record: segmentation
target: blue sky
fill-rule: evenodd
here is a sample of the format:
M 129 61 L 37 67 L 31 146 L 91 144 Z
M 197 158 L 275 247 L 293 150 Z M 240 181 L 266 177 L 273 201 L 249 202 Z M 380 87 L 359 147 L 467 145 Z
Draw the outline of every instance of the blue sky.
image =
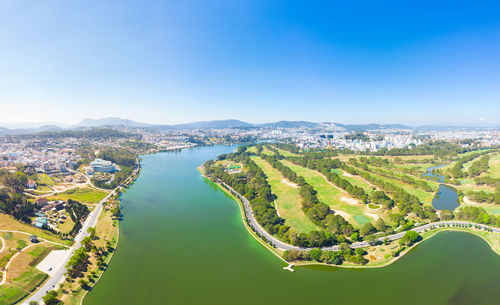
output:
M 175 123 L 191 121 L 233 118 L 251 122 L 265 122 L 283 120 L 329 121 L 347 123 L 462 124 L 500 124 L 500 5 L 498 1 L 210 1 L 37 1 L 7 0 L 0 3 L 0 122 L 34 121 L 76 123 L 86 117 L 116 116 L 152 123 Z

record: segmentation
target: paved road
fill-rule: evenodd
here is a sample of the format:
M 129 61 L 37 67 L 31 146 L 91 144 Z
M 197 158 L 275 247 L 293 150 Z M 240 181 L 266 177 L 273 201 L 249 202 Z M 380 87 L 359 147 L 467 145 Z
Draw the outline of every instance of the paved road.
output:
M 119 191 L 136 176 L 138 169 L 136 168 L 134 172 L 127 180 L 112 191 L 103 199 L 98 204 L 95 209 L 91 212 L 82 226 L 82 228 L 75 238 L 73 243 L 58 270 L 54 271 L 54 276 L 50 277 L 42 287 L 34 294 L 22 303 L 24 305 L 28 305 L 30 301 L 34 301 L 42 303 L 42 297 L 49 291 L 56 289 L 65 279 L 66 265 L 69 260 L 75 251 L 81 247 L 81 242 L 88 234 L 87 230 L 91 227 L 95 227 L 96 224 L 103 207 L 103 203 L 113 196 Z
M 219 180 L 217 182 L 224 186 L 242 201 L 245 210 L 248 223 L 262 236 L 273 243 L 279 250 L 289 250 L 293 249 L 300 250 L 311 250 L 307 248 L 302 248 L 288 244 L 279 240 L 270 234 L 258 224 L 252 212 L 249 201 L 243 196 L 238 193 L 228 185 Z M 441 225 L 445 226 L 464 225 L 468 225 L 477 226 L 481 229 L 489 229 L 496 233 L 500 233 L 500 228 L 498 228 L 486 225 L 478 224 L 466 221 L 440 221 L 419 226 L 412 229 L 414 232 L 420 233 L 433 228 L 437 228 Z M 378 238 L 377 240 L 381 242 L 386 238 L 390 241 L 400 239 L 405 233 L 405 231 Z M 360 242 L 355 242 L 351 244 L 351 248 L 357 248 L 369 246 L 370 244 L 364 240 Z M 340 248 L 336 244 L 335 246 L 325 247 L 321 248 L 324 250 L 331 251 L 336 251 Z

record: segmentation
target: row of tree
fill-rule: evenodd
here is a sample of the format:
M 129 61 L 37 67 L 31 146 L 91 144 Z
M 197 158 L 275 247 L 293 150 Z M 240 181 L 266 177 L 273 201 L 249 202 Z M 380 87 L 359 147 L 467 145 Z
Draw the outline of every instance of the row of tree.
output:
M 487 150 L 487 151 L 478 152 L 474 153 L 461 157 L 449 171 L 449 172 L 452 176 L 455 179 L 466 178 L 468 175 L 468 173 L 463 171 L 463 167 L 465 163 L 472 161 L 474 159 L 484 155 L 492 152 L 491 150 Z M 471 173 L 475 175 L 476 173 L 480 174 L 483 171 L 481 167 L 482 162 L 479 162 L 479 167 L 475 168 Z M 486 171 L 488 165 L 486 161 Z
M 397 205 L 400 211 L 405 215 L 411 212 L 417 212 L 422 205 L 418 197 L 407 192 L 402 188 L 375 176 L 364 170 L 360 169 L 362 167 L 356 159 L 353 158 L 349 160 L 352 165 L 357 168 L 350 167 L 350 173 L 358 175 L 375 185 L 387 193 L 391 195 L 392 198 Z
M 363 257 L 367 252 L 363 249 L 359 248 L 355 249 L 350 248 L 349 244 L 344 242 L 339 244 L 339 251 L 324 251 L 319 248 L 315 248 L 308 251 L 301 251 L 293 249 L 285 251 L 283 255 L 283 258 L 288 261 L 297 261 L 301 260 L 306 261 L 314 261 L 321 262 L 329 264 L 340 265 L 345 261 L 363 265 L 369 262 L 367 259 Z
M 364 170 L 371 172 L 375 174 L 389 178 L 395 179 L 415 187 L 421 188 L 425 191 L 429 192 L 433 192 L 435 191 L 431 185 L 424 180 L 414 178 L 408 175 L 400 173 L 394 170 L 396 166 L 391 167 L 387 159 L 377 158 L 370 158 L 362 157 L 358 159 L 357 165 Z M 373 162 L 373 161 L 383 160 L 385 162 Z M 385 170 L 380 167 L 384 167 L 391 170 Z M 355 159 L 351 158 L 350 161 Z
M 319 201 L 317 197 L 317 193 L 311 185 L 307 183 L 303 177 L 298 175 L 292 170 L 281 162 L 277 160 L 276 155 L 267 155 L 261 154 L 262 158 L 275 168 L 280 171 L 285 178 L 299 186 L 299 193 L 301 200 L 302 209 L 305 215 L 320 228 L 325 228 L 325 219 L 334 213 L 329 207 L 329 206 Z M 336 238 L 331 233 L 323 231 L 314 231 L 307 233 L 302 233 L 298 234 L 291 232 L 289 239 L 292 244 L 302 247 L 329 246 L 336 242 Z
M 337 169 L 343 169 L 343 163 L 339 159 L 321 158 L 315 158 L 313 159 L 306 156 L 302 157 L 291 157 L 287 159 L 291 161 L 295 164 L 317 171 L 324 175 L 330 182 L 343 189 L 352 196 L 359 199 L 364 203 L 367 203 L 369 197 L 363 188 L 353 185 L 346 179 L 345 179 L 332 170 Z
M 480 158 L 472 163 L 468 170 L 468 173 L 470 177 L 474 177 L 478 176 L 482 173 L 488 171 L 489 167 L 489 165 L 490 155 L 485 155 Z

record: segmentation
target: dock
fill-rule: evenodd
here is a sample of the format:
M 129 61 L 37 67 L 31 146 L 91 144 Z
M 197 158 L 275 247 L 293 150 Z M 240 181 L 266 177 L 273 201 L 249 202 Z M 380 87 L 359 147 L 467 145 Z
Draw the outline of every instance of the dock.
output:
M 291 272 L 294 272 L 293 268 L 292 270 L 293 264 L 289 264 L 288 266 L 282 268 L 285 270 L 287 270 Z

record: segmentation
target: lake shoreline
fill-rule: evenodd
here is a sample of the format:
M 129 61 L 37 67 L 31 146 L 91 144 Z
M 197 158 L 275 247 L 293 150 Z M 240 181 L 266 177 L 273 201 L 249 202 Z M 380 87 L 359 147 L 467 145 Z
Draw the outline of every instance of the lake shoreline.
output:
M 213 183 L 226 194 L 238 203 L 240 209 L 240 213 L 245 227 L 252 236 L 255 239 L 262 245 L 281 260 L 288 264 L 292 264 L 297 267 L 303 266 L 320 265 L 335 267 L 355 269 L 376 268 L 380 268 L 388 266 L 394 263 L 423 242 L 430 239 L 439 233 L 448 231 L 468 233 L 479 237 L 488 244 L 491 250 L 500 256 L 500 245 L 496 248 L 492 243 L 492 242 L 481 235 L 479 233 L 484 231 L 475 230 L 471 228 L 447 227 L 438 227 L 430 231 L 425 231 L 425 233 L 432 232 L 429 236 L 426 236 L 420 241 L 407 248 L 391 259 L 370 265 L 370 261 L 367 265 L 356 265 L 348 263 L 340 265 L 336 265 L 313 261 L 294 261 L 290 262 L 285 260 L 279 253 L 280 253 L 277 249 L 273 248 L 262 239 L 256 235 L 254 231 L 250 228 L 245 216 L 242 202 L 221 185 L 207 177 L 202 166 L 196 167 L 203 177 Z

